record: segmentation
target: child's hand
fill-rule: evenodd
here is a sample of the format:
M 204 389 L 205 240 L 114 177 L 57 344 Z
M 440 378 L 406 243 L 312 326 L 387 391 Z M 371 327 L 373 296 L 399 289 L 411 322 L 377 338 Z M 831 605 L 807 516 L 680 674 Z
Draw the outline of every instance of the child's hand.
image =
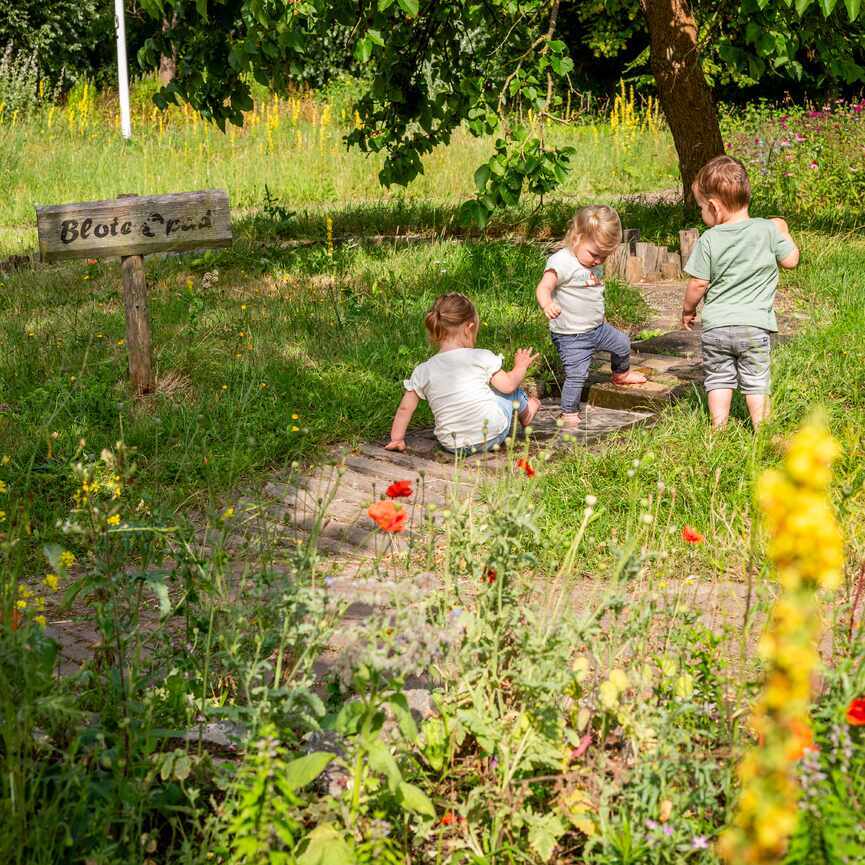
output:
M 518 349 L 515 354 L 514 369 L 520 369 L 524 371 L 528 369 L 539 357 L 538 353 L 534 352 L 530 349 Z
M 553 301 L 543 307 L 543 311 L 548 319 L 552 320 L 558 317 L 561 313 L 561 309 L 559 305 Z
M 681 322 L 684 329 L 689 331 L 692 330 L 692 326 L 696 320 L 697 315 L 695 311 L 690 311 L 683 308 L 681 316 Z
M 406 444 L 403 438 L 398 440 L 391 440 L 385 447 L 386 450 L 402 452 L 406 450 Z

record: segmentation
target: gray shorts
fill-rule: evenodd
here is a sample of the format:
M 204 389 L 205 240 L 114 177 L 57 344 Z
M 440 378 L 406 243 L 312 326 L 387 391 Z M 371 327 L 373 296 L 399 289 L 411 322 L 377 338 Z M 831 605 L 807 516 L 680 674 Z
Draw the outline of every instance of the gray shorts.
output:
M 702 348 L 705 377 L 704 385 L 706 392 L 719 389 L 738 389 L 744 394 L 768 394 L 770 390 L 770 331 L 754 326 L 723 326 L 704 331 L 702 335 Z

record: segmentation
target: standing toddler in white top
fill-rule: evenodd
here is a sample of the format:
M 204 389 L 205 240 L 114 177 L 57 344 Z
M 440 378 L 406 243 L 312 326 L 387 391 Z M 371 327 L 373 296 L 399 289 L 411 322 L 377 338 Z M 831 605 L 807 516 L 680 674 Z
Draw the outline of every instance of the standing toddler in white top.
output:
M 597 351 L 609 351 L 611 356 L 612 380 L 617 386 L 646 383 L 645 375 L 630 370 L 630 341 L 628 336 L 605 322 L 603 270 L 602 264 L 622 240 L 621 223 L 616 212 L 605 204 L 582 207 L 571 221 L 561 249 L 549 257 L 536 291 L 537 302 L 547 317 L 553 341 L 560 355 L 565 371 L 565 381 L 561 393 L 562 421 L 565 428 L 575 428 L 580 422 L 579 408 L 581 396 L 593 354 Z
M 463 455 L 492 448 L 502 443 L 510 433 L 515 408 L 522 427 L 529 424 L 540 406 L 539 400 L 527 396 L 520 386 L 528 369 L 539 356 L 528 349 L 517 349 L 513 370 L 507 373 L 502 369 L 503 357 L 487 350 L 474 348 L 480 319 L 471 301 L 459 292 L 439 296 L 424 319 L 431 342 L 439 348 L 437 354 L 414 369 L 410 378 L 404 382 L 405 393 L 394 417 L 388 450 L 405 450 L 405 435 L 413 414 L 421 399 L 428 400 L 435 420 L 435 434 L 442 447 L 451 452 Z

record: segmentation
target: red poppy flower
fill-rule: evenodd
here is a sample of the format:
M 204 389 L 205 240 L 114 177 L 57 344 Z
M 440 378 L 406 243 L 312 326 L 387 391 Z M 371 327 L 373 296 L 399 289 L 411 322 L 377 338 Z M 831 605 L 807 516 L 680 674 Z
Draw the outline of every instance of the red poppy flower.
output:
M 390 484 L 386 490 L 386 495 L 390 498 L 406 498 L 411 496 L 413 492 L 411 481 L 407 480 L 400 480 Z
M 846 719 L 849 724 L 855 726 L 865 726 L 865 698 L 860 697 L 852 700 L 847 710 Z
M 485 572 L 485 577 L 487 582 L 491 584 L 495 582 L 497 576 L 497 572 L 495 568 L 488 567 Z
M 86 264 L 90 266 L 93 266 L 97 264 L 97 259 L 89 258 L 87 259 L 86 260 Z
M 689 525 L 685 525 L 682 530 L 682 539 L 688 543 L 702 543 L 704 540 L 704 535 L 699 532 Z
M 389 533 L 398 533 L 404 531 L 407 518 L 406 512 L 392 501 L 382 500 L 375 503 L 369 507 L 367 512 L 369 517 L 375 522 L 382 531 Z
M 532 478 L 535 474 L 535 470 L 527 459 L 521 458 L 516 461 L 516 467 L 521 470 L 525 473 L 527 477 Z
M 448 826 L 454 824 L 457 820 L 456 816 L 451 811 L 447 811 L 442 817 L 440 821 L 441 825 Z

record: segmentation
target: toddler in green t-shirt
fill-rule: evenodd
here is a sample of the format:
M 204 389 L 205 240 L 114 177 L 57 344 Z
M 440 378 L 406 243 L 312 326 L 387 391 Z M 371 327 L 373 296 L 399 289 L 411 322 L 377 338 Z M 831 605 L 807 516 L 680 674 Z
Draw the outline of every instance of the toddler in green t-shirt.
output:
M 778 330 L 773 305 L 778 280 L 778 267 L 795 268 L 799 261 L 799 251 L 791 237 L 786 223 L 782 218 L 760 219 L 749 216 L 750 184 L 746 170 L 740 161 L 728 156 L 718 156 L 699 171 L 692 188 L 704 221 L 710 228 L 701 236 L 684 268 L 690 278 L 683 303 L 682 324 L 689 331 L 696 318 L 697 304 L 703 299 L 702 344 L 705 384 L 713 427 L 726 426 L 734 388 L 744 394 L 753 425 L 757 426 L 768 414 L 770 383 L 770 334 Z

